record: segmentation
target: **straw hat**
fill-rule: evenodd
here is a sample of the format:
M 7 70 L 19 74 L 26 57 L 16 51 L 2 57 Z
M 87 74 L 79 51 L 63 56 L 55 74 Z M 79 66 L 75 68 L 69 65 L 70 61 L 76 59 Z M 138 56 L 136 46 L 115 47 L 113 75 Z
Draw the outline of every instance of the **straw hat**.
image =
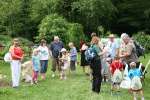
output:
M 115 38 L 115 35 L 113 34 L 111 34 L 107 37 L 111 38 Z

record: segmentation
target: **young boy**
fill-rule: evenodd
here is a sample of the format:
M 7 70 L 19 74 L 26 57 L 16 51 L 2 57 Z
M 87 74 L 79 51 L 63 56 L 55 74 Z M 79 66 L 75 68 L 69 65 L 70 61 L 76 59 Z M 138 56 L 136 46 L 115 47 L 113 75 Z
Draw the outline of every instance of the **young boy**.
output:
M 131 79 L 131 85 L 130 90 L 133 94 L 133 100 L 137 100 L 136 94 L 139 93 L 140 93 L 141 97 L 141 100 L 144 100 L 144 97 L 142 87 L 141 78 L 140 80 L 141 76 L 141 72 L 139 68 L 136 68 L 136 63 L 135 62 L 131 62 L 130 64 L 130 68 L 132 69 L 130 69 L 128 74 L 130 79 Z
M 77 56 L 77 52 L 76 48 L 72 42 L 70 42 L 69 44 L 70 50 L 71 48 L 70 53 L 70 65 L 71 71 L 75 71 L 76 70 L 76 66 Z

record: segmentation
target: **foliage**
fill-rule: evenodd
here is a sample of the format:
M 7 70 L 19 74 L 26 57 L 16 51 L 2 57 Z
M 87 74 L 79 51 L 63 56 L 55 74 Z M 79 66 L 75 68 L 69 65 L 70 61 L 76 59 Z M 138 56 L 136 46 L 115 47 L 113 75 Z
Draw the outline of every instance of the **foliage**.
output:
M 38 41 L 44 38 L 45 39 L 49 42 L 53 41 L 53 37 L 57 35 L 58 36 L 59 36 L 64 43 L 65 44 L 67 45 L 69 41 L 70 42 L 71 41 L 75 43 L 77 47 L 78 46 L 79 46 L 80 39 L 83 39 L 84 37 L 83 29 L 82 25 L 81 25 L 77 23 L 70 23 L 67 21 L 66 20 L 66 19 L 62 17 L 57 14 L 52 14 L 50 15 L 49 15 L 44 18 L 39 26 L 39 33 L 40 33 L 38 37 L 35 38 L 38 40 Z
M 0 52 L 0 57 L 2 57 L 8 52 L 10 47 L 12 44 L 12 38 L 6 35 L 0 35 L 0 41 L 1 39 L 0 43 L 3 47 L 4 45 L 4 49 Z M 31 49 L 31 46 L 34 44 L 32 42 L 28 40 L 21 37 L 18 37 L 18 38 L 20 41 L 21 46 L 23 49 L 25 53 L 25 55 L 28 55 L 30 53 Z
M 44 38 L 45 39 L 49 42 L 52 41 L 54 36 L 57 35 L 62 38 L 65 42 L 66 37 L 67 38 L 65 34 L 67 32 L 68 26 L 68 22 L 62 17 L 57 14 L 53 14 L 49 15 L 44 18 L 39 26 L 39 37 L 37 37 L 38 39 L 39 40 Z
M 146 34 L 143 32 L 139 32 L 133 36 L 134 38 L 134 40 L 138 41 L 144 48 L 145 46 L 146 52 L 150 52 L 150 44 L 149 46 L 150 42 L 150 35 Z
M 75 2 L 73 2 L 72 6 L 72 10 L 73 16 L 72 14 L 74 21 L 75 21 L 83 25 L 85 29 L 86 32 L 90 32 L 97 31 L 98 26 L 102 25 L 106 27 L 107 29 L 109 26 L 109 24 L 113 18 L 114 14 L 116 11 L 115 7 L 114 6 L 111 1 L 112 0 L 104 0 L 106 1 L 102 0 L 79 0 Z
M 150 32 L 150 4 L 149 0 L 112 0 L 114 5 L 115 5 L 118 10 L 117 17 L 115 21 L 116 22 L 112 24 L 112 30 L 115 30 L 119 32 L 124 32 L 133 33 L 139 31 Z M 119 29 L 116 29 L 117 28 Z
M 82 40 L 86 41 L 87 39 L 84 34 L 82 25 L 81 25 L 77 23 L 72 23 L 68 25 L 68 29 L 66 35 L 67 33 L 67 39 L 68 37 L 67 42 L 73 42 L 78 49 L 80 49 L 79 45 L 80 47 L 79 43 L 80 45 L 80 40 Z

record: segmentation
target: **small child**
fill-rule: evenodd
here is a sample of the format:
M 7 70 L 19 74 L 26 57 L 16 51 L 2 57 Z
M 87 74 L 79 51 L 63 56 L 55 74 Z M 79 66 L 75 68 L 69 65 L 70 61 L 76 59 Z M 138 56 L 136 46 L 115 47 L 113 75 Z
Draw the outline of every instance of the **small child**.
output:
M 112 90 L 116 89 L 119 90 L 121 81 L 122 81 L 122 75 L 121 71 L 123 70 L 123 65 L 119 58 L 119 57 L 116 56 L 110 65 L 110 69 L 112 76 L 112 82 L 113 82 L 112 86 Z
M 131 62 L 130 64 L 130 68 L 132 69 L 130 69 L 128 74 L 130 79 L 131 79 L 131 85 L 130 90 L 133 94 L 133 100 L 137 100 L 136 94 L 140 93 L 141 97 L 141 100 L 144 100 L 144 97 L 142 87 L 141 78 L 140 80 L 141 76 L 141 72 L 139 68 L 136 68 L 136 63 L 135 62 Z
M 38 82 L 38 75 L 40 68 L 40 62 L 39 51 L 36 49 L 33 50 L 32 58 L 33 70 L 33 74 L 32 78 L 34 83 L 37 84 Z
M 61 63 L 61 72 L 60 79 L 65 80 L 67 79 L 66 72 L 69 66 L 69 56 L 66 49 L 64 48 L 61 50 L 62 56 L 60 59 Z
M 76 48 L 72 42 L 70 42 L 69 44 L 70 50 L 71 48 L 70 53 L 70 65 L 71 71 L 75 71 L 76 70 L 76 66 L 77 56 L 77 52 Z

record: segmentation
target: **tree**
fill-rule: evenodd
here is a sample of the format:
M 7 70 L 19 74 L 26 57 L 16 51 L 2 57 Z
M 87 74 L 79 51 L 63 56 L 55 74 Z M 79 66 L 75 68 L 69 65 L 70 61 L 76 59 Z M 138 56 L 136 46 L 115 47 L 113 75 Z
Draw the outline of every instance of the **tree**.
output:
M 52 41 L 54 36 L 57 35 L 62 38 L 64 42 L 67 37 L 65 36 L 66 34 L 64 33 L 67 33 L 68 28 L 67 24 L 68 26 L 68 22 L 66 21 L 67 20 L 57 14 L 51 14 L 49 15 L 48 15 L 44 18 L 39 26 L 39 35 L 38 40 L 44 38 L 49 42 Z
M 109 0 L 79 0 L 75 2 L 73 2 L 72 7 L 72 13 L 74 17 L 74 21 L 79 23 L 83 25 L 86 32 L 90 32 L 97 31 L 98 26 L 102 25 L 103 26 L 108 29 L 109 29 L 109 24 L 113 18 L 114 14 L 116 10 L 111 1 Z
M 117 0 L 111 0 L 113 1 L 115 6 L 116 6 L 118 10 L 116 22 L 114 23 L 114 27 L 112 27 L 112 30 L 120 32 L 127 32 L 131 33 L 139 31 L 149 31 L 150 33 L 150 4 L 149 0 L 121 0 L 115 1 Z
M 19 19 L 19 14 L 21 11 L 21 1 L 19 0 L 1 0 L 0 5 L 0 21 L 2 32 L 7 32 L 7 34 L 14 35 L 15 35 L 16 32 L 20 30 L 21 29 L 17 27 L 20 27 L 20 23 L 21 24 L 18 19 Z

